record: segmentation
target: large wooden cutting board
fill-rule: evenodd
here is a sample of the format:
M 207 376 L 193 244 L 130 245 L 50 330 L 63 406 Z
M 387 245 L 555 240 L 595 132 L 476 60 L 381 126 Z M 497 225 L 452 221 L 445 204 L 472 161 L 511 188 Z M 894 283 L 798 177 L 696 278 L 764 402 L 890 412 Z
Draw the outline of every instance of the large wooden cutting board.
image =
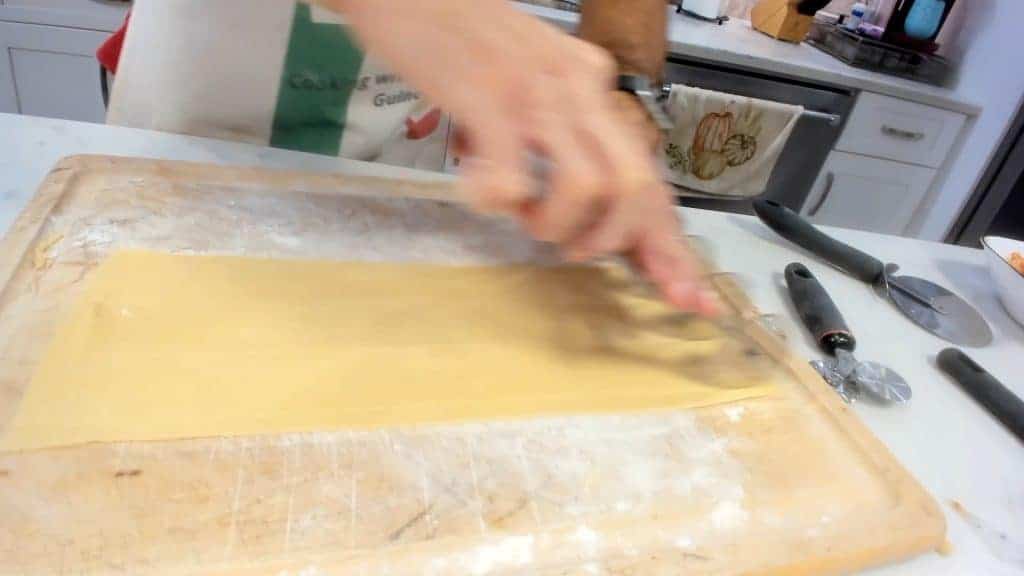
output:
M 276 436 L 99 445 L 0 456 L 0 574 L 521 574 L 827 574 L 851 571 L 933 550 L 944 542 L 944 518 L 933 501 L 808 366 L 754 320 L 756 312 L 725 274 L 714 274 L 714 282 L 732 311 L 721 321 L 731 345 L 708 361 L 707 370 L 777 371 L 783 384 L 777 396 L 687 411 L 586 416 L 371 431 L 332 431 Z M 252 254 L 261 256 L 489 263 L 544 260 L 550 256 L 507 225 L 475 217 L 456 206 L 428 199 L 449 197 L 449 184 L 406 182 L 95 156 L 66 158 L 51 172 L 0 248 L 0 428 L 10 420 L 62 313 L 68 309 L 95 265 L 118 247 L 140 247 L 175 252 Z

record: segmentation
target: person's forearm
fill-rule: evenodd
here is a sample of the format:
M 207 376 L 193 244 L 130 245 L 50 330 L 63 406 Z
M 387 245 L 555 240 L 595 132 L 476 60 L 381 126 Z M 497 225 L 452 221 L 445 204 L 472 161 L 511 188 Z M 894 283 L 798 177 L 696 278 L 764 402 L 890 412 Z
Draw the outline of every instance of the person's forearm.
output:
M 660 81 L 664 64 L 666 48 L 666 0 L 584 0 L 578 33 L 579 37 L 608 51 L 618 64 L 620 73 L 645 75 L 655 81 Z M 356 20 L 378 17 L 373 13 L 383 11 L 387 3 L 379 0 L 305 0 L 311 3 L 323 5 L 334 10 L 345 13 Z M 439 3 L 441 11 L 444 5 Z
M 601 47 L 610 52 L 618 63 L 620 74 L 642 74 L 655 81 L 660 82 L 664 65 L 666 46 L 666 5 L 664 0 L 583 0 L 579 37 Z

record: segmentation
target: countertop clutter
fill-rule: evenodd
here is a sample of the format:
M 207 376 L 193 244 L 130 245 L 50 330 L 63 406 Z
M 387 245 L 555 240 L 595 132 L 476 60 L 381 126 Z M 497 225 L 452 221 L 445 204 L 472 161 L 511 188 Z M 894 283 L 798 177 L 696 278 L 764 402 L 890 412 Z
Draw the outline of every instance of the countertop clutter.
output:
M 670 56 L 690 58 L 745 68 L 752 71 L 760 71 L 872 92 L 974 116 L 980 111 L 979 103 L 964 101 L 951 90 L 852 67 L 833 57 L 808 45 L 779 41 L 752 29 L 749 21 L 734 19 L 719 25 L 676 15 L 673 7 L 668 7 L 668 51 Z M 521 9 L 569 30 L 574 29 L 579 19 L 576 13 L 540 6 L 518 3 Z
M 903 376 L 914 389 L 914 399 L 906 405 L 882 407 L 863 402 L 854 406 L 855 413 L 934 497 L 946 515 L 949 545 L 945 555 L 927 554 L 908 562 L 864 572 L 879 575 L 1024 574 L 1024 540 L 1024 499 L 1019 478 L 1024 477 L 1023 445 L 936 368 L 935 357 L 947 344 L 910 323 L 866 286 L 789 244 L 752 217 L 697 210 L 686 210 L 687 233 L 700 235 L 719 268 L 735 274 L 761 312 L 777 313 L 790 346 L 805 358 L 820 358 L 821 354 L 798 320 L 786 293 L 781 271 L 794 260 L 804 263 L 827 289 L 858 338 L 857 356 L 881 362 Z M 0 114 L 0 130 L 7 136 L 0 145 L 0 172 L 5 175 L 0 192 L 0 229 L 6 229 L 59 158 L 74 154 L 96 153 L 328 172 L 438 179 L 448 176 L 234 143 L 100 125 Z M 995 340 L 986 347 L 966 350 L 970 356 L 1019 395 L 1024 395 L 1016 360 L 1024 351 L 1024 328 L 1009 317 L 998 300 L 986 271 L 984 253 L 978 250 L 842 229 L 828 229 L 828 233 L 885 261 L 900 262 L 904 273 L 931 279 L 950 288 L 975 306 L 990 324 Z M 240 539 L 235 546 L 250 545 Z

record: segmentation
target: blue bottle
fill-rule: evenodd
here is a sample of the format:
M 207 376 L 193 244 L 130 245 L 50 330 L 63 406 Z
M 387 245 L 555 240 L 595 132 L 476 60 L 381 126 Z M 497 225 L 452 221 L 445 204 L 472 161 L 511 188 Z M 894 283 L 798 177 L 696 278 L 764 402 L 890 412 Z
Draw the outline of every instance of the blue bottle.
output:
M 907 36 L 920 40 L 928 40 L 937 34 L 946 6 L 946 0 L 916 0 L 906 18 L 904 25 L 904 31 Z

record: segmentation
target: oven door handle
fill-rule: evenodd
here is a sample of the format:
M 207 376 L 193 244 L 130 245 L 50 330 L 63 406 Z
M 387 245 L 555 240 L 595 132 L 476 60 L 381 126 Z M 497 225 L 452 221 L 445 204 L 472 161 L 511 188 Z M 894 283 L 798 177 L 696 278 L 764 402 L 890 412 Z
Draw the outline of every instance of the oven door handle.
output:
M 811 110 L 804 110 L 802 114 L 803 117 L 826 121 L 831 126 L 839 126 L 842 121 L 842 115 Z
M 804 109 L 800 116 L 813 119 L 826 121 L 831 126 L 839 126 L 843 119 L 842 115 L 827 112 L 823 112 L 814 110 Z M 671 92 L 672 87 L 672 83 L 667 82 L 662 84 L 660 94 L 657 95 L 659 100 L 664 100 L 668 98 Z

